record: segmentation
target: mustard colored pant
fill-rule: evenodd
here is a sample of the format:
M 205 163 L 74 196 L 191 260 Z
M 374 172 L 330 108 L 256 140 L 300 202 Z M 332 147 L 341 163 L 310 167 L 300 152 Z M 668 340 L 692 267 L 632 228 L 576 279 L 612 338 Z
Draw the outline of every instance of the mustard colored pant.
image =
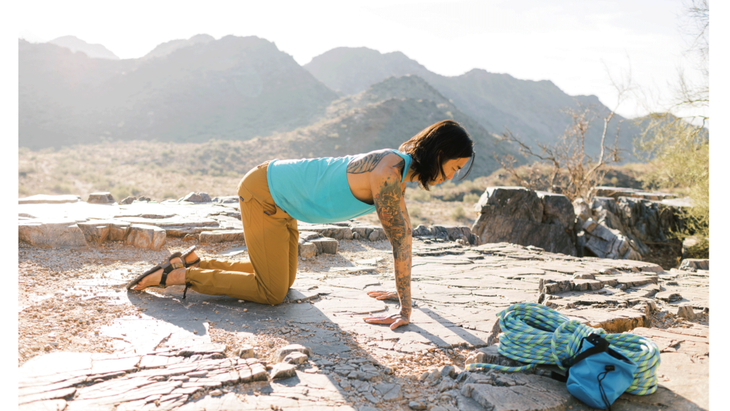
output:
M 298 234 L 297 221 L 276 205 L 270 193 L 266 176 L 268 161 L 249 171 L 239 183 L 238 193 L 245 240 L 250 261 L 235 262 L 211 259 L 202 259 L 198 267 L 191 267 L 186 270 L 186 281 L 195 292 L 211 295 L 223 295 L 254 302 L 268 304 L 278 304 L 282 302 L 296 277 L 298 250 Z

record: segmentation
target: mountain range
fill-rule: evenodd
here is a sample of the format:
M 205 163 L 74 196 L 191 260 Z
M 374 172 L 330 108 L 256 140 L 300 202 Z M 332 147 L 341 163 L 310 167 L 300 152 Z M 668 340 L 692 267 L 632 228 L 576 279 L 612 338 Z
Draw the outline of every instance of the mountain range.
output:
M 335 48 L 302 66 L 267 39 L 227 36 L 217 40 L 202 33 L 189 39 L 166 42 L 139 59 L 118 59 L 95 57 L 80 41 L 67 46 L 56 41 L 38 45 L 19 39 L 19 146 L 34 149 L 121 140 L 156 140 L 166 142 L 205 142 L 211 140 L 251 140 L 257 154 L 283 158 L 350 154 L 383 147 L 395 147 L 429 124 L 449 117 L 461 123 L 474 138 L 478 156 L 473 176 L 486 175 L 500 167 L 494 156 L 511 155 L 523 162 L 515 147 L 499 137 L 507 129 L 531 144 L 553 144 L 571 122 L 564 109 L 576 109 L 591 104 L 599 115 L 610 111 L 594 96 L 569 96 L 549 81 L 529 81 L 476 69 L 459 76 L 449 77 L 436 74 L 399 52 L 385 54 L 366 48 Z M 602 122 L 599 117 L 591 124 L 586 141 L 586 152 L 596 154 Z M 620 127 L 619 146 L 629 152 L 636 129 L 627 121 Z M 621 117 L 617 115 L 610 132 L 611 142 Z

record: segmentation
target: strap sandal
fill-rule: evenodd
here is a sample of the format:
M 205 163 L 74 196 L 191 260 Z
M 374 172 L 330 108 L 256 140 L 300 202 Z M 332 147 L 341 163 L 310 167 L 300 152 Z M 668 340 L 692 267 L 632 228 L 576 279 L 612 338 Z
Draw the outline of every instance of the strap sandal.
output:
M 184 267 L 184 264 L 180 262 L 170 262 L 174 258 L 183 256 L 179 251 L 169 256 L 166 261 L 151 268 L 138 276 L 126 285 L 126 289 L 129 290 L 140 282 L 145 277 L 161 269 L 163 270 L 159 285 L 151 285 L 150 287 L 162 288 L 166 288 L 166 280 L 169 273 L 176 269 Z
M 187 256 L 191 254 L 197 247 L 196 245 L 192 245 L 192 246 L 182 252 L 182 257 L 183 263 L 186 268 L 194 265 L 197 264 L 201 261 L 199 257 L 194 261 L 189 263 L 186 260 Z M 193 284 L 189 282 L 185 282 L 185 287 L 183 293 L 182 299 L 185 299 L 188 288 Z
M 184 267 L 189 267 L 199 263 L 201 261 L 199 257 L 194 261 L 189 263 L 185 260 L 197 247 L 196 245 L 192 245 L 192 246 L 181 252 L 181 258 L 183 262 Z

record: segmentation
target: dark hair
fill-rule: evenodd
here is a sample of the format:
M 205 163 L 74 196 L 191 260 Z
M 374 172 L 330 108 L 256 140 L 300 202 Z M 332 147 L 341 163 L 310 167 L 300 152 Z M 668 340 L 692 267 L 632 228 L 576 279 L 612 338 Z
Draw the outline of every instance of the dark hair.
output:
M 449 160 L 470 157 L 471 159 L 468 170 L 460 179 L 465 178 L 470 172 L 474 158 L 473 143 L 466 130 L 453 120 L 443 120 L 425 128 L 400 146 L 399 151 L 410 155 L 413 160 L 411 166 L 421 185 L 424 189 L 429 190 L 429 183 L 435 180 L 439 175 L 444 179 L 443 163 Z

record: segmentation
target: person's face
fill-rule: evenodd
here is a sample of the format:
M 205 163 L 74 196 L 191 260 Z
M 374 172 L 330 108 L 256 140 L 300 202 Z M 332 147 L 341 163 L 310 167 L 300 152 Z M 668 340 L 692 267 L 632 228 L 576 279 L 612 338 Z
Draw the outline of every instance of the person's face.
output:
M 433 183 L 435 185 L 443 183 L 446 180 L 451 180 L 460 169 L 465 166 L 470 159 L 470 156 L 465 158 L 460 158 L 456 159 L 448 160 L 442 164 L 442 168 L 446 177 L 445 179 L 440 175 L 437 176 Z

